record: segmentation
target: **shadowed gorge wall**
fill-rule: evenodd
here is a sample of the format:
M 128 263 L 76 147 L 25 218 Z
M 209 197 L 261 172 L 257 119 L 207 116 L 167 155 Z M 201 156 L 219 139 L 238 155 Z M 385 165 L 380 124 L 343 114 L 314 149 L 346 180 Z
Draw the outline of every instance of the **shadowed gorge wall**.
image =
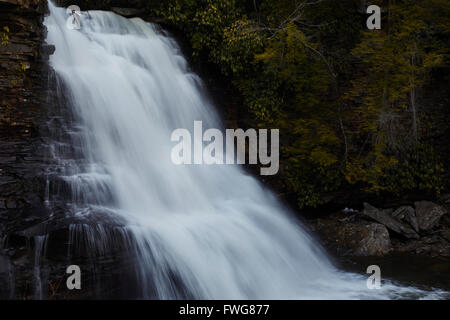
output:
M 48 68 L 46 64 L 49 54 L 53 52 L 53 47 L 44 45 L 45 29 L 42 24 L 43 18 L 46 8 L 46 1 L 2 1 L 0 3 L 0 14 L 2 41 L 0 48 L 0 131 L 1 165 L 0 180 L 2 189 L 0 203 L 0 209 L 20 209 L 30 205 L 42 203 L 42 199 L 34 199 L 41 193 L 36 190 L 26 190 L 35 186 L 28 179 L 37 175 L 32 170 L 39 170 L 35 167 L 42 159 L 42 154 L 38 147 L 40 134 L 46 107 L 48 76 Z

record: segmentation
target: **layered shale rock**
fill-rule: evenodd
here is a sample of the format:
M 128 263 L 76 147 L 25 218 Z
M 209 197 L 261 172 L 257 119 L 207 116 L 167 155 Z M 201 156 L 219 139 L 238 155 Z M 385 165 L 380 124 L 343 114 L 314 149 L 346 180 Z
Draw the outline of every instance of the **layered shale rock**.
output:
M 44 0 L 0 0 L 0 35 L 2 39 L 0 46 L 0 244 L 0 283 L 5 284 L 0 287 L 0 297 L 18 297 L 29 284 L 27 279 L 31 272 L 33 259 L 29 259 L 33 245 L 32 239 L 20 235 L 21 231 L 47 218 L 49 214 L 44 204 L 46 184 L 45 177 L 47 151 L 44 139 L 48 117 L 49 95 L 49 77 L 51 73 L 48 63 L 48 58 L 55 48 L 44 44 L 46 29 L 42 24 L 48 3 Z M 23 272 L 18 271 L 22 268 Z
M 42 24 L 43 18 L 46 8 L 46 1 L 40 0 L 0 0 L 0 32 L 4 40 L 0 48 L 0 219 L 4 219 L 11 215 L 23 213 L 25 209 L 38 208 L 42 203 L 43 189 L 44 185 L 36 173 L 41 170 L 44 159 L 44 151 L 40 137 L 47 113 L 46 107 L 49 69 L 47 63 L 48 57 L 52 50 L 50 46 L 43 45 L 45 36 L 45 29 Z

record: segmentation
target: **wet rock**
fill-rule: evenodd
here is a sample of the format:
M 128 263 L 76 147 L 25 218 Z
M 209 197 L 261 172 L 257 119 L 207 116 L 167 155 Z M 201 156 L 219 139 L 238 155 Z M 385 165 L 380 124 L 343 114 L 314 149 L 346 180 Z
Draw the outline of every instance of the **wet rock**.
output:
M 372 223 L 372 224 L 362 227 L 360 231 L 359 230 L 361 239 L 357 245 L 355 249 L 355 254 L 363 256 L 381 256 L 386 254 L 391 251 L 391 244 L 389 235 L 388 231 L 385 226 L 377 223 Z
M 443 238 L 450 242 L 450 228 L 444 230 L 443 229 L 440 233 Z
M 450 204 L 450 194 L 443 194 L 440 198 L 439 200 L 441 200 L 439 201 L 445 204 Z
M 426 256 L 437 257 L 450 257 L 450 243 L 441 236 L 433 235 L 435 236 L 425 236 L 419 240 L 413 239 L 403 242 L 396 240 L 392 240 L 393 249 L 395 252 Z
M 405 221 L 411 225 L 417 233 L 419 232 L 419 228 L 414 208 L 410 206 L 402 206 L 396 210 L 392 213 L 392 217 L 393 217 L 401 221 Z
M 53 45 L 45 44 L 41 46 L 41 53 L 45 55 L 52 55 L 55 51 L 55 46 Z
M 382 224 L 391 230 L 408 238 L 412 238 L 419 239 L 419 235 L 411 228 L 407 225 L 403 223 L 395 218 L 391 216 L 392 212 L 392 209 L 382 210 L 374 207 L 367 203 L 364 203 L 364 209 L 362 213 L 366 216 Z
M 427 231 L 431 230 L 438 225 L 441 218 L 447 211 L 446 209 L 432 202 L 426 201 L 418 201 L 420 202 L 415 202 L 416 212 L 417 219 L 420 230 Z
M 339 255 L 354 256 L 381 256 L 389 253 L 392 248 L 389 234 L 387 228 L 381 224 L 377 223 L 370 223 L 349 219 L 345 219 L 341 213 L 324 219 L 318 219 L 315 229 L 321 238 L 323 244 L 329 249 L 335 252 Z
M 17 203 L 14 198 L 9 198 L 11 199 L 7 199 L 6 204 L 7 209 L 16 209 L 17 207 Z
M 49 212 L 43 204 L 45 192 L 45 181 L 44 176 L 48 164 L 43 156 L 49 153 L 44 139 L 48 121 L 55 105 L 53 87 L 49 83 L 54 80 L 48 62 L 48 57 L 55 49 L 45 44 L 46 29 L 42 24 L 47 7 L 47 0 L 0 0 L 0 19 L 3 23 L 0 33 L 4 32 L 3 25 L 8 27 L 8 45 L 0 45 L 0 244 L 2 250 L 11 260 L 11 265 L 15 271 L 13 278 L 9 275 L 0 276 L 0 295 L 5 279 L 13 284 L 14 290 L 6 289 L 12 295 L 7 298 L 25 298 L 33 280 L 33 263 L 34 256 L 29 245 L 29 239 L 20 232 L 48 219 Z
M 138 16 L 142 14 L 143 14 L 144 11 L 140 9 L 132 8 L 127 8 L 113 7 L 112 6 L 111 11 L 119 15 L 129 18 Z

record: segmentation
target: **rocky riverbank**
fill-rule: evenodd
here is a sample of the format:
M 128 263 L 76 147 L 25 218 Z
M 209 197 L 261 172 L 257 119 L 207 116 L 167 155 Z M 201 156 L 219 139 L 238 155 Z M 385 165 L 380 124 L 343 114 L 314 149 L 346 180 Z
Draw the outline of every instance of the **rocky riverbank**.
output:
M 341 256 L 382 256 L 392 253 L 398 253 L 436 257 L 443 257 L 450 258 L 450 218 L 449 213 L 450 195 L 442 198 L 439 204 L 428 201 L 419 201 L 395 208 L 377 208 L 365 202 L 361 210 L 346 209 L 322 218 L 316 219 L 311 222 L 312 229 L 316 231 L 325 246 L 331 251 Z

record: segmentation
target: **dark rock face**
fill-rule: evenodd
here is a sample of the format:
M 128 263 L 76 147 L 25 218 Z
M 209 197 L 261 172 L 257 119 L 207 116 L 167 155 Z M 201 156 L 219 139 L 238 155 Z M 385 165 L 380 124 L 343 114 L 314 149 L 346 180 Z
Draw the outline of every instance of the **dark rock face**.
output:
M 67 7 L 75 4 L 79 6 L 82 11 L 89 10 L 111 10 L 116 7 L 120 11 L 116 13 L 122 16 L 121 12 L 125 14 L 122 15 L 127 16 L 128 13 L 131 16 L 135 16 L 139 10 L 145 7 L 147 1 L 137 0 L 99 0 L 93 1 L 85 0 L 81 0 L 73 2 L 72 0 L 55 0 L 55 3 L 59 6 L 63 7 Z
M 392 249 L 390 238 L 388 231 L 384 225 L 377 223 L 372 223 L 345 217 L 345 214 L 338 214 L 325 219 L 318 219 L 317 223 L 314 228 L 322 239 L 326 247 L 327 247 L 339 255 L 350 256 L 380 256 L 388 254 Z
M 406 242 L 396 239 L 393 243 L 396 252 L 403 253 L 425 256 L 436 257 L 450 257 L 450 246 L 449 242 L 442 237 L 438 235 L 431 235 L 427 236 L 423 236 L 420 240 L 414 239 Z
M 48 53 L 41 51 L 41 45 L 45 36 L 45 31 L 42 25 L 43 16 L 46 6 L 46 2 L 41 0 L 18 1 L 8 0 L 0 0 L 0 20 L 10 31 L 1 30 L 8 35 L 8 45 L 0 45 L 0 220 L 23 214 L 30 216 L 39 215 L 42 210 L 45 183 L 38 173 L 42 170 L 45 156 L 45 151 L 40 137 L 41 125 L 45 123 L 48 76 L 49 69 L 47 65 Z
M 421 201 L 419 202 L 415 202 L 416 212 L 419 228 L 424 231 L 428 231 L 437 226 L 442 216 L 446 214 L 447 210 L 440 206 L 431 202 L 427 201 Z
M 131 8 L 127 8 L 113 7 L 112 6 L 111 11 L 119 15 L 129 18 L 140 16 L 142 16 L 145 12 L 145 11 L 141 9 Z
M 44 139 L 49 111 L 49 80 L 51 73 L 48 63 L 48 58 L 53 49 L 52 46 L 43 46 L 46 32 L 42 24 L 47 6 L 46 0 L 0 0 L 0 15 L 1 27 L 8 27 L 0 31 L 8 36 L 8 43 L 0 46 L 0 250 L 0 284 L 0 297 L 11 298 L 25 297 L 23 292 L 34 293 L 29 289 L 34 260 L 34 237 L 22 235 L 24 230 L 48 218 L 49 212 L 44 203 L 46 195 L 46 173 L 48 149 Z

